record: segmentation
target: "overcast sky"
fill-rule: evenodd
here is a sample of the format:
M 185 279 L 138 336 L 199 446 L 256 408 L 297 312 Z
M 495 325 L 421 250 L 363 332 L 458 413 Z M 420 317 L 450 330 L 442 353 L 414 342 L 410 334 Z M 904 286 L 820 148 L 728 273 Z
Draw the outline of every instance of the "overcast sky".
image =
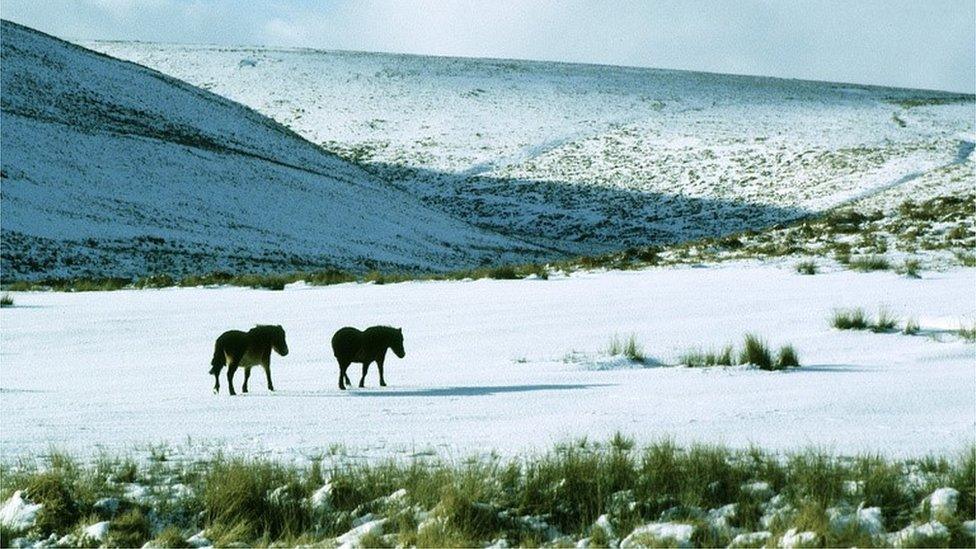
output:
M 789 77 L 959 91 L 976 92 L 976 0 L 835 0 L 582 1 L 476 0 L 380 1 L 303 1 L 251 2 L 222 0 L 2 0 L 0 16 L 67 39 L 117 39 L 192 43 L 251 44 L 462 56 L 558 60 Z

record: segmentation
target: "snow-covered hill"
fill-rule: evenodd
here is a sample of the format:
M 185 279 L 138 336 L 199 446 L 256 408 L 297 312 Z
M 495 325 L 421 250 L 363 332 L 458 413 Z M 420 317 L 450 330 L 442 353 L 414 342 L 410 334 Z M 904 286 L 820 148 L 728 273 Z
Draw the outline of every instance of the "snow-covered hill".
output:
M 464 59 L 292 49 L 238 48 L 99 41 L 86 46 L 151 67 L 254 108 L 323 147 L 365 165 L 367 169 L 434 206 L 479 225 L 570 252 L 588 253 L 764 226 L 895 187 L 904 176 L 926 172 L 955 161 L 962 141 L 975 142 L 976 105 L 972 96 L 816 82 L 617 67 L 484 59 Z M 938 173 L 929 189 L 936 194 L 976 185 L 972 159 L 949 175 Z
M 2 267 L 5 279 L 62 276 L 133 276 L 153 273 L 277 271 L 334 266 L 345 269 L 444 269 L 490 261 L 523 259 L 537 254 L 523 243 L 479 229 L 430 208 L 345 161 L 308 142 L 281 125 L 241 105 L 140 66 L 113 59 L 6 21 L 2 22 L 2 94 Z

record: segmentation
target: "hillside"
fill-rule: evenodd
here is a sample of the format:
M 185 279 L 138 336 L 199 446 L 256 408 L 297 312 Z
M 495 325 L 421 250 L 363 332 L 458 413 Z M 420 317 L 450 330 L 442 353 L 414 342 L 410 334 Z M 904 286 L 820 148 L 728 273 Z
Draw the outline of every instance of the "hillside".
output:
M 975 141 L 976 104 L 971 95 L 842 84 L 619 67 L 486 59 L 466 59 L 290 49 L 98 42 L 86 46 L 143 64 L 251 107 L 432 205 L 480 226 L 571 253 L 592 254 L 636 245 L 665 243 L 770 225 L 867 197 L 895 195 L 902 184 L 925 174 L 927 198 L 976 186 L 972 159 L 957 164 L 959 148 Z
M 539 253 L 529 246 L 476 228 L 427 207 L 362 170 L 308 142 L 280 124 L 241 105 L 140 66 L 101 55 L 7 21 L 2 22 L 0 121 L 2 128 L 2 266 L 4 279 L 81 276 L 133 276 L 162 273 L 285 271 L 310 268 L 437 270 L 534 257 Z

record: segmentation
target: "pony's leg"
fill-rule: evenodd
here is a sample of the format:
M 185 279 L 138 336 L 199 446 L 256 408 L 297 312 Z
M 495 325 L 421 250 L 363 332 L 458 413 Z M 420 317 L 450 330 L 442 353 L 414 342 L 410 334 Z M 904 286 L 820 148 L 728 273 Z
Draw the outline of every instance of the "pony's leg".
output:
M 229 390 L 230 395 L 232 396 L 236 395 L 233 384 L 233 377 L 238 367 L 239 360 L 235 360 L 233 363 L 228 366 L 227 375 L 226 373 Z
M 344 363 L 340 362 L 339 365 L 339 386 L 340 390 L 346 390 L 346 384 L 343 380 L 348 379 L 346 375 L 346 370 L 350 364 L 348 362 Z
M 345 382 L 346 385 L 352 385 L 352 383 L 349 377 L 348 378 L 347 370 L 344 369 L 342 372 Z
M 244 380 L 242 388 L 242 393 L 248 393 L 248 383 L 251 371 L 251 367 L 244 367 Z
M 380 386 L 386 387 L 384 376 L 384 359 L 380 358 L 382 359 L 377 360 L 377 366 L 379 373 L 380 382 Z
M 220 386 L 219 385 L 219 372 L 214 374 L 215 382 L 215 384 L 213 388 L 213 393 L 218 395 Z
M 266 362 L 263 366 L 266 376 L 268 390 L 273 392 L 274 388 L 270 371 L 270 362 Z
M 361 380 L 360 379 L 359 386 L 360 388 L 364 388 L 364 384 L 368 370 L 369 364 L 370 366 L 371 361 L 367 361 L 363 363 L 363 364 Z

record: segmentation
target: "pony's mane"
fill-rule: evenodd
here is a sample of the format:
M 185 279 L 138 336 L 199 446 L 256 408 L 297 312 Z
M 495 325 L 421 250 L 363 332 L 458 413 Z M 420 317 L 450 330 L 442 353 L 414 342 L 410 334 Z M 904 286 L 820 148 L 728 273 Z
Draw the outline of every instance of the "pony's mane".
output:
M 248 332 L 255 340 L 261 343 L 271 343 L 280 337 L 283 337 L 285 331 L 280 326 L 274 325 L 257 325 Z

